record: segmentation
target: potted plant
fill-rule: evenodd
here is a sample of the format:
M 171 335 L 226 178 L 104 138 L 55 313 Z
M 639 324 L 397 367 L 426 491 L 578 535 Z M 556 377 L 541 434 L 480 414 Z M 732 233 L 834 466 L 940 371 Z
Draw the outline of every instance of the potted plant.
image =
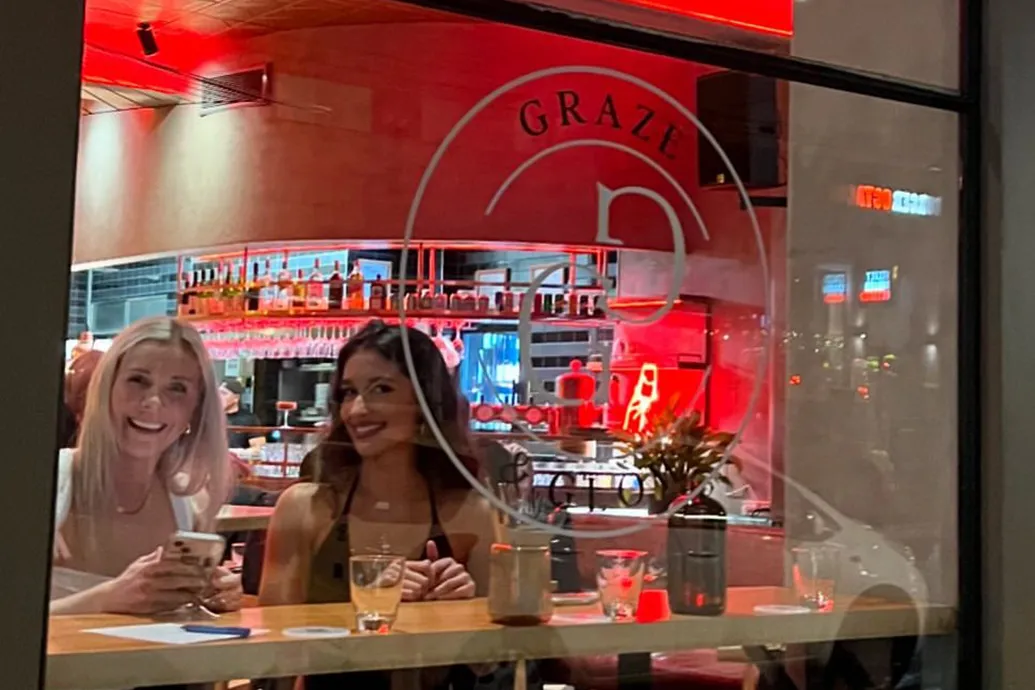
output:
M 644 477 L 653 479 L 654 488 L 651 498 L 651 508 L 654 513 L 665 513 L 675 500 L 687 493 L 695 490 L 706 481 L 716 482 L 728 487 L 732 486 L 726 476 L 717 469 L 724 461 L 734 437 L 731 433 L 712 430 L 704 426 L 701 414 L 694 410 L 678 416 L 675 412 L 677 400 L 676 398 L 658 415 L 652 427 L 639 434 L 620 434 L 624 452 L 633 459 L 635 466 L 644 472 Z M 739 461 L 730 455 L 729 462 L 737 466 Z M 707 486 L 702 493 L 710 491 Z

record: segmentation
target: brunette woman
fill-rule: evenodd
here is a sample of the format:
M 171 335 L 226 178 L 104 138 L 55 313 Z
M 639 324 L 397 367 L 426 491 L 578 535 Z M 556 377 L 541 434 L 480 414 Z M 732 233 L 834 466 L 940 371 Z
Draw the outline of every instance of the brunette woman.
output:
M 240 578 L 220 568 L 207 583 L 196 568 L 161 559 L 161 547 L 176 530 L 210 531 L 217 511 L 229 493 L 230 471 L 221 403 L 210 360 L 198 333 L 190 326 L 165 317 L 140 320 L 121 333 L 100 360 L 89 385 L 76 448 L 60 451 L 51 614 L 110 612 L 147 615 L 173 610 L 207 593 L 209 609 L 228 610 L 240 607 Z
M 409 601 L 469 598 L 486 592 L 488 584 L 488 553 L 492 540 L 492 515 L 487 503 L 473 489 L 429 432 L 414 389 L 420 385 L 436 423 L 455 452 L 473 474 L 477 471 L 467 443 L 466 427 L 459 415 L 460 397 L 440 354 L 430 338 L 417 330 L 371 322 L 340 351 L 336 366 L 332 429 L 315 453 L 314 482 L 294 485 L 281 496 L 271 522 L 260 596 L 263 605 L 349 601 L 348 561 L 350 554 L 391 552 L 408 558 L 403 599 Z M 307 677 L 305 690 L 354 687 L 372 690 L 389 687 L 389 674 L 355 674 Z M 419 686 L 463 688 L 474 683 L 473 674 L 465 668 L 424 671 Z M 407 339 L 419 380 L 409 378 L 402 339 Z M 292 687 L 285 679 L 280 687 Z

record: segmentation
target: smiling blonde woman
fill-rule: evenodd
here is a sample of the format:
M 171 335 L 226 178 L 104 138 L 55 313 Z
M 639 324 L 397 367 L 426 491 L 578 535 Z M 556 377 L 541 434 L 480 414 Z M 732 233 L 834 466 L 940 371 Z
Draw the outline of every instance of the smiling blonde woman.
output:
M 213 609 L 226 610 L 240 607 L 240 578 L 218 568 L 211 582 L 204 582 L 196 570 L 161 559 L 161 547 L 176 530 L 210 531 L 215 515 L 230 491 L 231 475 L 222 408 L 211 363 L 198 333 L 191 327 L 168 317 L 140 320 L 120 334 L 100 362 L 89 387 L 77 448 L 60 451 L 56 517 L 55 552 L 51 614 L 102 612 L 148 614 L 172 609 L 195 600 L 201 591 L 213 593 L 206 603 Z

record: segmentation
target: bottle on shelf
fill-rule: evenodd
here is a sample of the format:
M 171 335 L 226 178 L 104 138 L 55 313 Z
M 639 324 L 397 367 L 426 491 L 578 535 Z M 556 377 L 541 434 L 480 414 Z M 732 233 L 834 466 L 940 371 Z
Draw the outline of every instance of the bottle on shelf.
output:
M 324 276 L 320 270 L 320 263 L 318 258 L 316 258 L 306 286 L 306 308 L 314 311 L 325 310 L 328 308 L 328 303 L 325 293 Z
M 191 315 L 198 315 L 200 312 L 200 295 L 199 291 L 201 287 L 202 279 L 202 272 L 194 269 L 191 284 L 191 290 L 188 302 L 188 313 Z
M 259 312 L 266 313 L 273 310 L 277 295 L 277 289 L 274 283 L 270 259 L 266 259 L 265 264 L 265 270 L 260 279 L 259 292 Z
M 430 290 L 424 289 L 420 294 L 418 308 L 421 311 L 432 311 L 434 307 L 434 301 Z
M 347 284 L 347 305 L 349 310 L 363 311 L 365 307 L 365 299 L 363 294 L 364 280 L 358 261 L 353 264 L 353 268 L 348 277 Z
M 379 273 L 375 280 L 371 285 L 369 303 L 369 310 L 374 311 L 385 311 L 387 307 L 386 300 L 386 287 Z
M 340 261 L 336 260 L 334 263 L 334 270 L 329 279 L 328 284 L 328 308 L 334 310 L 339 310 L 343 308 L 344 286 L 344 280 L 341 274 L 340 267 Z
M 192 288 L 189 272 L 184 271 L 181 276 L 181 289 L 178 306 L 178 315 L 183 316 L 191 315 L 191 296 L 190 291 Z
M 210 296 L 210 314 L 217 315 L 225 315 L 229 301 L 232 297 L 232 288 L 229 283 L 227 271 L 225 266 L 221 264 L 214 271 L 214 288 Z
M 302 268 L 298 269 L 295 280 L 291 289 L 291 307 L 292 311 L 301 312 L 306 310 L 307 306 L 307 285 Z
M 230 312 L 236 314 L 240 314 L 245 312 L 249 295 L 249 288 L 247 276 L 247 266 L 243 261 L 234 280 L 234 298 L 231 303 Z
M 282 263 L 282 267 L 277 276 L 276 287 L 276 296 L 273 308 L 274 311 L 283 312 L 289 311 L 292 303 L 292 278 L 286 258 Z
M 438 292 L 433 295 L 432 300 L 432 309 L 438 312 L 445 312 L 448 307 L 448 298 L 444 293 Z
M 262 284 L 261 286 L 259 271 L 259 264 L 257 260 L 252 266 L 252 279 L 247 289 L 246 309 L 248 313 L 256 313 L 260 311 Z M 242 264 L 242 272 L 246 269 Z
M 209 316 L 212 312 L 211 307 L 211 303 L 215 280 L 213 269 L 209 268 L 202 271 L 202 281 L 201 290 L 198 294 L 198 314 L 202 316 Z

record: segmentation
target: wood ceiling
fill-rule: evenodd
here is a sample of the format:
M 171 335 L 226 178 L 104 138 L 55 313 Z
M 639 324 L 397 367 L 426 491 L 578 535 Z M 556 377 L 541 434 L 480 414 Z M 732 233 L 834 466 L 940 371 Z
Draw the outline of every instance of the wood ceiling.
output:
M 138 89 L 114 87 L 92 84 L 84 84 L 81 88 L 81 114 L 88 115 L 145 108 L 154 108 L 175 105 L 183 101 L 180 97 L 172 95 L 159 93 L 143 89 Z
M 87 0 L 87 24 L 97 24 L 115 28 L 133 27 L 139 22 L 148 22 L 164 33 L 181 31 L 197 35 L 210 36 L 229 34 L 257 34 L 296 29 L 335 25 L 440 21 L 457 21 L 461 18 L 412 5 L 384 0 Z

